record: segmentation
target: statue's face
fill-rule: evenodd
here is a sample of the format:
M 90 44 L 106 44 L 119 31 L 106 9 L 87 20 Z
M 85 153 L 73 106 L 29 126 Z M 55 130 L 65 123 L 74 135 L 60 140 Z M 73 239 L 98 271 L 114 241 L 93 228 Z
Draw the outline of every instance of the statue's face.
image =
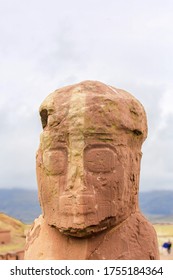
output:
M 102 230 L 114 225 L 118 224 L 129 216 L 137 208 L 137 193 L 139 177 L 140 161 L 141 154 L 139 145 L 133 143 L 139 141 L 142 133 L 139 129 L 135 129 L 131 132 L 126 130 L 119 121 L 121 112 L 117 108 L 117 113 L 119 117 L 114 118 L 115 113 L 109 106 L 113 101 L 107 102 L 108 110 L 105 107 L 106 101 L 99 97 L 95 97 L 95 104 L 92 95 L 87 99 L 86 94 L 80 93 L 76 94 L 74 90 L 72 95 L 59 96 L 56 106 L 50 110 L 50 114 L 44 125 L 45 127 L 41 137 L 41 142 L 37 157 L 37 173 L 40 199 L 44 216 L 48 224 L 54 226 L 66 234 L 82 237 Z M 42 115 L 47 114 L 44 108 L 41 113 Z

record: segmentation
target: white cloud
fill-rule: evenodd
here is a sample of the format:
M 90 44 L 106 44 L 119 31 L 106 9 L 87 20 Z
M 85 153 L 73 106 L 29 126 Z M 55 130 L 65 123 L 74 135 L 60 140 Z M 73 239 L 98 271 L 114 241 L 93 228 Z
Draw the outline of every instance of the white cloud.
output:
M 161 101 L 160 99 L 160 104 L 159 104 L 161 111 L 161 116 L 164 118 L 168 118 L 170 114 L 171 116 L 173 113 L 173 85 L 171 86 L 166 90 L 162 96 Z

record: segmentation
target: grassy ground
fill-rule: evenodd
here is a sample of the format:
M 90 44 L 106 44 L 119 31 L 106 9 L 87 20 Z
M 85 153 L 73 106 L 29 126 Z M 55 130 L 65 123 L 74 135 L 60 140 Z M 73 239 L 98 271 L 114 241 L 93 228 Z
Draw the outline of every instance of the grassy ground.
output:
M 172 243 L 172 247 L 173 245 L 173 224 L 154 224 L 154 227 L 157 233 L 158 239 L 159 248 L 160 252 L 160 258 L 164 260 L 173 260 L 173 247 L 170 254 L 168 254 L 167 250 L 162 247 L 162 246 L 164 242 L 168 242 L 170 240 Z

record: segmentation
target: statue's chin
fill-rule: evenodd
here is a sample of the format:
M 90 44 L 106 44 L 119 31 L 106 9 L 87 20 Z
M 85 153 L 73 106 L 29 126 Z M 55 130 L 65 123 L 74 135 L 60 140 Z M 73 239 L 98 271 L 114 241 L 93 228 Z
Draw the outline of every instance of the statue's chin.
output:
M 115 217 L 107 217 L 98 224 L 94 225 L 91 225 L 86 227 L 80 228 L 74 227 L 66 228 L 64 227 L 58 228 L 61 233 L 65 235 L 76 237 L 83 238 L 94 235 L 95 234 L 103 231 L 109 228 L 110 228 L 116 224 L 116 220 Z

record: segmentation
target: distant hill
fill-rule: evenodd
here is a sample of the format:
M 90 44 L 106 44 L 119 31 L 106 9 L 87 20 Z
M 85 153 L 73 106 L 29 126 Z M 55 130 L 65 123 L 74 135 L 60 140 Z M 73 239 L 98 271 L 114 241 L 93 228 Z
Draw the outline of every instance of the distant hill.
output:
M 36 190 L 15 189 L 0 189 L 0 212 L 3 212 L 12 217 L 14 217 L 24 223 L 32 223 L 34 219 L 40 215 L 41 211 L 38 200 L 38 195 Z
M 173 215 L 173 191 L 168 191 L 164 190 L 166 191 L 158 191 L 144 192 L 140 193 L 139 199 L 140 203 L 140 207 L 142 211 L 146 214 L 169 216 Z
M 20 220 L 25 223 L 32 223 L 34 219 L 40 215 L 41 211 L 38 200 L 38 195 L 36 190 L 14 189 L 0 189 L 0 211 L 5 213 Z M 149 192 L 141 192 L 139 196 L 139 202 L 141 210 L 151 221 L 173 221 L 173 191 L 153 191 Z
M 29 227 L 30 226 L 26 225 L 20 221 L 9 216 L 3 213 L 0 213 L 0 229 L 3 230 L 10 230 L 11 239 L 9 243 L 1 245 L 0 248 L 0 254 L 3 253 L 12 252 L 16 251 L 23 250 L 25 243 L 25 233 L 28 231 Z
M 22 232 L 23 235 L 24 228 L 24 224 L 20 221 L 7 215 L 3 213 L 0 213 L 0 229 L 6 230 L 10 230 L 12 232 Z

